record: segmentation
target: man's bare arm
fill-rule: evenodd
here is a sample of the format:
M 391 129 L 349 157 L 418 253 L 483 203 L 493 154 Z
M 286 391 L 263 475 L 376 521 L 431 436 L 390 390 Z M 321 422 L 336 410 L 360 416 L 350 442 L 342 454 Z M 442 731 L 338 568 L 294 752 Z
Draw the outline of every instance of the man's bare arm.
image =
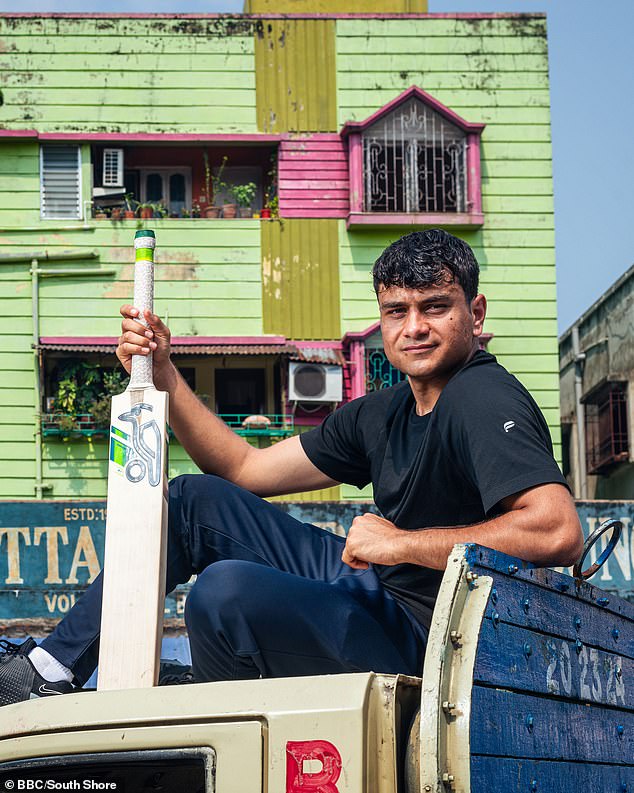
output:
M 445 568 L 449 554 L 456 543 L 474 542 L 542 566 L 570 565 L 579 558 L 583 545 L 583 536 L 573 500 L 564 485 L 552 483 L 534 487 L 502 500 L 503 514 L 476 525 L 453 528 L 433 528 L 415 531 L 401 530 L 383 518 L 370 514 L 355 518 L 350 528 L 342 560 L 352 567 L 365 568 L 370 563 L 389 565 L 411 563 L 441 570 Z
M 230 429 L 225 423 L 206 408 L 191 390 L 170 359 L 170 332 L 157 316 L 146 312 L 145 317 L 151 328 L 147 331 L 135 318 L 139 315 L 131 305 L 121 307 L 123 319 L 117 354 L 124 367 L 129 371 L 131 355 L 153 353 L 154 375 L 157 388 L 168 391 L 170 398 L 170 426 L 189 455 L 203 472 L 216 474 L 261 496 L 270 496 L 328 487 L 336 483 L 313 465 L 305 453 L 297 436 L 283 440 L 265 449 L 256 449 Z

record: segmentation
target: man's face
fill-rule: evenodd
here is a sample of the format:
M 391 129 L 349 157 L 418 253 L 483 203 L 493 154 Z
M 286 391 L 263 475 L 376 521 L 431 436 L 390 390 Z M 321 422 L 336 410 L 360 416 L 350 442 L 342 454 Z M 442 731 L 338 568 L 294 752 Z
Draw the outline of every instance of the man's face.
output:
M 409 376 L 429 380 L 448 378 L 467 360 L 473 351 L 475 338 L 481 334 L 486 310 L 486 301 L 483 295 L 478 295 L 469 305 L 460 284 L 448 282 L 442 285 L 419 289 L 392 286 L 388 288 L 381 287 L 378 294 L 384 350 L 392 365 Z

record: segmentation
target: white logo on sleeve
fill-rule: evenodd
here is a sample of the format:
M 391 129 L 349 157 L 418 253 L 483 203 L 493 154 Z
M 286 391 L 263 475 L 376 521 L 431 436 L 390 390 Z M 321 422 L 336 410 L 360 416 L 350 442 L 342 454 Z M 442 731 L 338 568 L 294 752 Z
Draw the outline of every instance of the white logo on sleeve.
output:
M 512 428 L 516 426 L 514 421 L 506 421 L 503 426 L 505 432 L 508 433 Z

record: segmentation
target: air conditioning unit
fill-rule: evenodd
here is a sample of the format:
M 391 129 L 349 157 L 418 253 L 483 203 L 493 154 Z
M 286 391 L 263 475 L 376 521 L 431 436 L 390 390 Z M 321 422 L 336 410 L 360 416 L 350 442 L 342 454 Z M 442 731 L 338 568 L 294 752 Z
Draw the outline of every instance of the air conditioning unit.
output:
M 289 362 L 289 401 L 314 402 L 338 402 L 342 401 L 343 382 L 341 366 L 303 362 Z

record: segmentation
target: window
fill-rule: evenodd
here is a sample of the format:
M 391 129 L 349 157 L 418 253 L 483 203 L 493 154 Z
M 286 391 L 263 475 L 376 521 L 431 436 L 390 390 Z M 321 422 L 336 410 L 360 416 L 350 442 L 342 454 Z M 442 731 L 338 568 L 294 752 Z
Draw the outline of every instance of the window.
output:
M 41 219 L 80 219 L 82 215 L 81 208 L 81 155 L 79 146 L 71 145 L 42 145 L 40 151 L 41 197 Z
M 348 142 L 349 204 L 348 227 L 419 224 L 476 228 L 483 224 L 480 169 L 480 137 L 485 125 L 466 121 L 417 86 L 413 86 L 362 122 L 348 121 L 340 133 Z
M 261 414 L 265 412 L 265 371 L 261 369 L 248 368 L 247 369 L 228 368 L 215 370 L 215 385 L 216 413 L 222 416 L 239 416 L 244 417 L 255 414 Z
M 112 149 L 106 148 L 103 152 L 103 170 L 102 179 L 104 187 L 123 187 L 124 183 L 124 153 L 122 148 Z
M 585 414 L 587 469 L 590 474 L 604 473 L 618 463 L 629 460 L 629 445 L 627 419 L 626 383 L 607 382 L 585 398 Z
M 412 99 L 363 132 L 364 191 L 363 208 L 365 212 L 467 212 L 466 174 L 467 146 L 467 134 L 416 98 Z
M 148 170 L 141 170 L 140 178 L 141 202 L 155 204 L 162 203 L 170 215 L 179 213 L 184 209 L 191 207 L 192 200 L 191 181 L 191 170 L 187 168 L 168 168 L 156 167 Z

